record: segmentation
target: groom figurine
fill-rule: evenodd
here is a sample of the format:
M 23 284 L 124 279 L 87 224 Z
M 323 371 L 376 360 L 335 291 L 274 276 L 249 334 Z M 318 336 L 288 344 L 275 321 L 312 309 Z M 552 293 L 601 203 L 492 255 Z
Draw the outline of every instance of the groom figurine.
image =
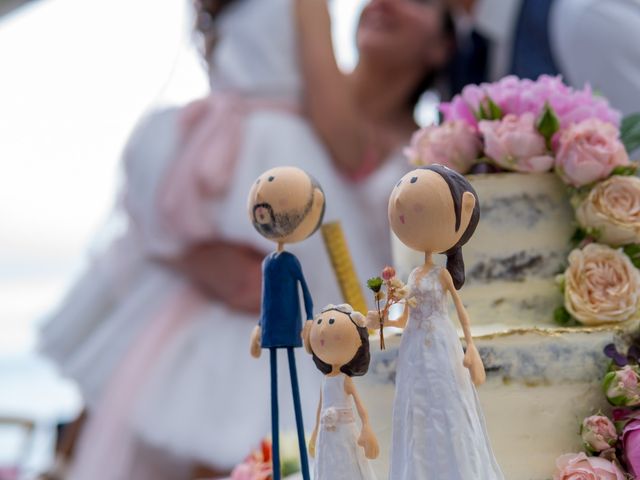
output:
M 263 280 L 261 317 L 251 336 L 251 353 L 256 359 L 260 356 L 262 347 L 270 350 L 272 435 L 273 449 L 273 480 L 280 480 L 277 366 L 277 349 L 286 348 L 288 357 L 301 461 L 301 469 L 304 480 L 310 479 L 294 352 L 294 348 L 302 346 L 302 323 L 298 284 L 302 290 L 307 321 L 313 319 L 313 304 L 299 261 L 294 255 L 284 250 L 284 245 L 303 241 L 315 232 L 321 224 L 325 208 L 324 194 L 318 183 L 304 171 L 295 167 L 277 167 L 266 172 L 257 179 L 250 190 L 248 201 L 248 211 L 254 227 L 263 237 L 276 243 L 278 248 L 265 258 L 262 266 Z

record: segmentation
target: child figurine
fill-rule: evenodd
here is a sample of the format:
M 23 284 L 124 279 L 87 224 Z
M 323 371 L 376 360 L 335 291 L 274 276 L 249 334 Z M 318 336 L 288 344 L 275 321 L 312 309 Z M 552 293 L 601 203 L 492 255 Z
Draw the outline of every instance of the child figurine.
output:
M 394 402 L 390 480 L 504 480 L 503 475 L 492 451 L 474 384 L 479 385 L 485 381 L 484 365 L 472 339 L 468 316 L 457 291 L 464 284 L 465 276 L 461 247 L 470 239 L 479 221 L 479 207 L 477 193 L 463 176 L 441 165 L 432 165 L 409 172 L 397 183 L 389 198 L 388 215 L 392 230 L 403 243 L 414 250 L 425 252 L 425 263 L 411 272 L 407 284 L 417 303 L 415 308 L 406 307 L 398 320 L 383 319 L 384 324 L 404 328 L 398 359 L 396 378 L 396 394 Z M 452 296 L 468 348 L 464 354 L 455 327 L 448 317 L 447 292 Z M 444 253 L 447 257 L 446 269 L 435 265 L 432 257 L 433 253 Z M 368 325 L 379 326 L 378 312 L 369 312 L 367 320 Z
M 280 480 L 277 368 L 277 350 L 281 348 L 287 349 L 301 461 L 301 469 L 304 480 L 310 480 L 294 352 L 294 348 L 302 346 L 302 326 L 298 283 L 302 289 L 307 320 L 313 320 L 313 303 L 299 261 L 294 255 L 284 250 L 284 244 L 303 241 L 315 232 L 321 224 L 325 208 L 325 200 L 322 187 L 304 171 L 296 167 L 278 167 L 267 171 L 256 180 L 249 193 L 248 202 L 249 215 L 255 229 L 264 237 L 277 243 L 277 250 L 265 257 L 262 268 L 263 277 L 261 317 L 251 336 L 251 353 L 256 359 L 260 356 L 262 347 L 270 349 L 271 379 L 271 401 L 273 456 L 273 480 Z
M 317 367 L 324 375 L 316 421 L 309 448 L 311 456 L 315 457 L 314 480 L 375 480 L 375 475 L 367 459 L 376 459 L 379 452 L 378 443 L 369 423 L 367 413 L 357 393 L 351 377 L 364 375 L 368 371 L 370 357 L 368 334 L 363 315 L 356 311 L 348 304 L 337 305 L 327 305 L 315 319 L 305 337 L 305 344 Z M 358 434 L 350 395 L 354 401 L 362 423 L 360 435 Z

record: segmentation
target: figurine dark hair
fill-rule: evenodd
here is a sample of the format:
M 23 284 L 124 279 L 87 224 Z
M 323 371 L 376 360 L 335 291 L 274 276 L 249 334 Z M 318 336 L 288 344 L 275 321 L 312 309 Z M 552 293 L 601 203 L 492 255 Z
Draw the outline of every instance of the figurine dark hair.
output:
M 462 287 L 465 281 L 465 270 L 462 250 L 462 246 L 467 243 L 475 231 L 480 219 L 480 208 L 478 195 L 467 179 L 462 175 L 442 165 L 435 164 L 423 167 L 424 169 L 433 171 L 441 176 L 445 181 L 449 187 L 452 197 L 454 205 L 456 220 L 455 226 L 456 232 L 459 230 L 461 219 L 462 199 L 465 192 L 469 192 L 473 194 L 476 200 L 475 205 L 468 226 L 458 242 L 455 245 L 445 252 L 447 259 L 446 267 L 452 277 L 455 288 L 458 290 Z
M 346 311 L 339 307 L 324 309 L 322 313 L 333 310 L 348 315 L 351 321 L 356 328 L 360 336 L 361 344 L 353 358 L 346 364 L 341 367 L 340 371 L 349 377 L 362 376 L 366 374 L 368 370 L 370 362 L 370 355 L 369 334 L 367 328 L 358 326 L 351 316 L 351 312 Z M 313 351 L 311 351 L 313 360 L 319 370 L 326 375 L 332 372 L 332 366 L 322 361 Z

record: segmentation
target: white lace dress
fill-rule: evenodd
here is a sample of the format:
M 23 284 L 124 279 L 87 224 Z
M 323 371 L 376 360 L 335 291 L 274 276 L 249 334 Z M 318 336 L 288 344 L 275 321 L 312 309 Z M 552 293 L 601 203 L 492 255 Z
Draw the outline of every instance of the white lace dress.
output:
M 438 276 L 442 267 L 435 267 L 419 279 L 416 268 L 410 275 L 408 284 L 419 305 L 412 310 L 400 346 L 396 380 L 396 393 L 393 411 L 393 427 L 390 480 L 504 480 L 503 475 L 492 451 L 478 397 L 469 372 L 463 365 L 463 350 L 455 328 L 448 316 L 446 293 Z
M 322 402 L 320 424 L 316 446 L 316 455 L 314 467 L 314 480 L 376 480 L 375 475 L 369 462 L 366 458 L 362 447 L 357 444 L 359 433 L 351 400 L 345 391 L 345 374 L 340 374 L 336 376 L 324 376 L 322 390 Z

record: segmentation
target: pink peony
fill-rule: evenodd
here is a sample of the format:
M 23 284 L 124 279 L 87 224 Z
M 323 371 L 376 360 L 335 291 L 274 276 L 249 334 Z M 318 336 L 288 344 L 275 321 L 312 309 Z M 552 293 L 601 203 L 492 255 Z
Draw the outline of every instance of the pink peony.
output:
M 606 99 L 594 95 L 591 89 L 588 85 L 581 90 L 575 90 L 563 83 L 560 76 L 554 77 L 542 74 L 536 81 L 509 76 L 491 84 L 469 85 L 450 102 L 441 104 L 440 108 L 446 120 L 462 120 L 474 126 L 478 125 L 474 114 L 478 109 L 481 101 L 488 96 L 501 108 L 504 114 L 510 114 L 521 115 L 525 113 L 532 113 L 537 117 L 542 111 L 544 106 L 547 102 L 551 105 L 559 119 L 561 128 L 566 128 L 572 124 L 591 118 L 596 118 L 604 122 L 610 123 L 615 126 L 619 126 L 621 118 L 621 113 L 611 107 Z
M 479 128 L 483 135 L 485 144 L 485 154 L 501 167 L 510 170 L 521 172 L 542 172 L 550 170 L 553 165 L 553 158 L 548 154 L 545 139 L 536 129 L 534 114 L 526 113 L 519 117 L 512 114 L 506 115 L 502 120 L 490 121 L 480 121 Z
M 640 475 L 640 419 L 634 418 L 628 422 L 624 428 L 622 435 L 622 443 L 627 465 L 630 471 L 630 473 L 634 475 L 634 478 Z
M 409 147 L 405 149 L 405 154 L 414 165 L 428 165 L 436 163 L 446 166 L 460 173 L 467 173 L 472 167 L 479 155 L 481 147 L 480 139 L 472 127 L 462 121 L 446 122 L 439 126 L 430 126 L 419 130 L 414 133 Z
M 618 129 L 612 125 L 596 119 L 589 119 L 577 124 L 572 125 L 562 132 L 559 138 L 556 156 L 556 169 L 558 173 L 565 182 L 576 187 L 587 185 L 606 178 L 610 175 L 615 167 L 630 164 L 629 158 L 624 146 L 620 140 Z
M 588 457 L 582 452 L 577 454 L 573 453 L 560 456 L 556 461 L 556 471 L 553 478 L 555 480 L 625 480 L 625 476 L 618 466 L 608 460 L 597 457 Z
M 614 445 L 617 439 L 617 433 L 613 422 L 605 416 L 599 415 L 595 415 L 586 418 L 582 423 L 581 432 L 581 436 L 585 444 L 590 451 L 598 452 L 602 452 Z

